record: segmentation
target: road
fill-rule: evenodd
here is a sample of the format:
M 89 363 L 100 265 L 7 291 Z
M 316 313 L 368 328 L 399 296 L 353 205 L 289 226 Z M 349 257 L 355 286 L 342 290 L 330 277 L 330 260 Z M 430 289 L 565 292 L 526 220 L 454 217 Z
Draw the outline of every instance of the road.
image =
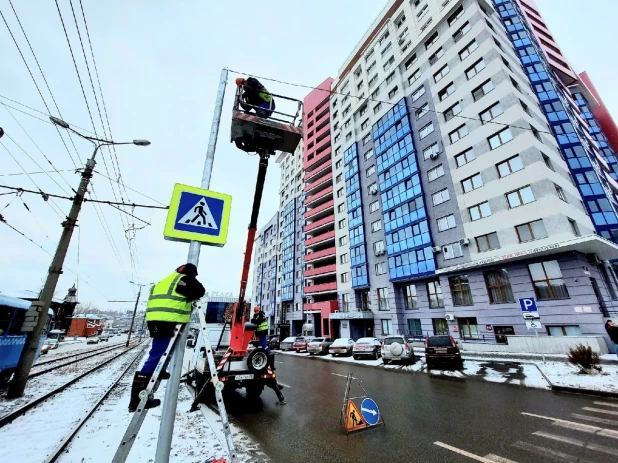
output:
M 618 401 L 573 395 L 560 395 L 545 391 L 513 386 L 494 384 L 477 380 L 456 381 L 419 374 L 404 373 L 306 358 L 278 355 L 276 364 L 279 381 L 286 386 L 284 390 L 288 405 L 278 406 L 273 391 L 266 389 L 258 402 L 251 403 L 239 392 L 226 401 L 231 418 L 260 442 L 263 451 L 276 463 L 403 462 L 465 462 L 476 461 L 512 463 L 548 461 L 603 463 L 618 461 Z M 362 380 L 367 392 L 377 403 L 386 421 L 386 426 L 380 426 L 346 436 L 339 422 L 347 372 L 353 372 Z M 360 388 L 353 388 L 352 394 L 360 394 Z

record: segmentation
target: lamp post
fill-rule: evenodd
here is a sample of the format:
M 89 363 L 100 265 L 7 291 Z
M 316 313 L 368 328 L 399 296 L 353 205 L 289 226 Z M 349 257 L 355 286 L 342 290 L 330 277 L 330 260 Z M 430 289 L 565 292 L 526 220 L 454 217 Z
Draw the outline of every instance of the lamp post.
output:
M 94 144 L 94 150 L 91 158 L 87 160 L 85 169 L 82 173 L 79 188 L 75 194 L 69 215 L 62 224 L 63 230 L 44 285 L 37 300 L 33 302 L 26 314 L 23 330 L 27 332 L 27 338 L 23 349 L 12 381 L 9 386 L 7 397 L 14 398 L 23 396 L 26 385 L 38 348 L 41 335 L 45 324 L 47 311 L 49 307 L 58 282 L 74 230 L 89 183 L 94 171 L 96 154 L 101 146 L 131 144 L 139 146 L 147 146 L 151 143 L 147 140 L 134 140 L 130 142 L 118 142 L 87 136 L 75 130 L 66 122 L 54 116 L 50 116 L 50 120 L 56 125 L 70 131 Z

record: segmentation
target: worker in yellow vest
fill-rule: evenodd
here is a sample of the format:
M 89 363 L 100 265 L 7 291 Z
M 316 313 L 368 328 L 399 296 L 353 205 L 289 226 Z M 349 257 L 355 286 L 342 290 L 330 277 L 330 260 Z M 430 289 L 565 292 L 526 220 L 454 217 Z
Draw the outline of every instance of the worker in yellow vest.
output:
M 129 411 L 134 412 L 139 404 L 139 393 L 146 388 L 151 377 L 174 335 L 176 324 L 185 324 L 189 323 L 192 307 L 192 302 L 200 299 L 205 293 L 204 286 L 195 278 L 198 274 L 196 266 L 189 263 L 179 267 L 173 273 L 156 284 L 152 286 L 147 306 L 146 317 L 147 324 L 152 341 L 152 346 L 147 359 L 140 371 L 136 372 L 133 381 Z M 147 403 L 146 408 L 152 408 L 161 404 L 159 399 L 150 399 Z M 159 375 L 159 379 L 168 379 L 171 375 L 166 371 L 162 371 Z

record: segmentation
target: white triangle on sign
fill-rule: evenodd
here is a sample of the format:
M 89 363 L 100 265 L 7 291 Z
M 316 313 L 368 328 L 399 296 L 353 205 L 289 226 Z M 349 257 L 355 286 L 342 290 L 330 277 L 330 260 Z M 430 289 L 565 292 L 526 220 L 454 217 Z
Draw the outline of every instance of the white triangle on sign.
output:
M 218 227 L 209 208 L 205 197 L 203 197 L 181 218 L 176 222 L 185 225 L 189 225 L 202 228 L 218 230 Z

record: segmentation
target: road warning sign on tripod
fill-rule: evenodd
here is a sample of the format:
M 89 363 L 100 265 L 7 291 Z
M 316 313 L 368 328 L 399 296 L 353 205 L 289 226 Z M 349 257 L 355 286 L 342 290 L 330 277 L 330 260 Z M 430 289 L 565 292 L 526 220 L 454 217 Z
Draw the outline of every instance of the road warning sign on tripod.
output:
M 346 434 L 356 431 L 373 427 L 379 424 L 385 424 L 384 419 L 381 414 L 375 401 L 368 397 L 362 383 L 352 372 L 347 375 L 347 382 L 341 412 L 340 421 L 344 428 Z M 358 403 L 359 400 L 363 400 L 359 407 Z
M 226 243 L 232 199 L 229 195 L 180 184 L 176 184 L 173 193 L 164 230 L 165 239 L 184 242 L 193 241 L 198 241 L 208 245 L 217 246 L 222 246 Z
M 358 408 L 352 400 L 349 400 L 347 408 L 345 426 L 347 432 L 355 431 L 366 428 L 367 424 Z

